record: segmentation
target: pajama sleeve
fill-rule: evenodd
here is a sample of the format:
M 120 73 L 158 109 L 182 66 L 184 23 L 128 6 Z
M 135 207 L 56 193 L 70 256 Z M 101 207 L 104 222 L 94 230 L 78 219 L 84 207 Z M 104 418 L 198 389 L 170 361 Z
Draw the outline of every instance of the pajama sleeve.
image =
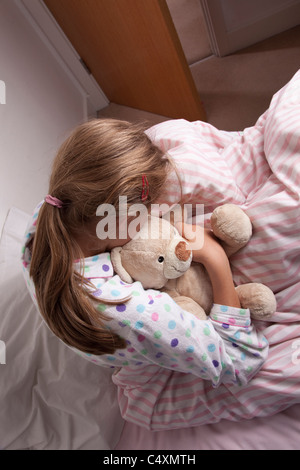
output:
M 268 352 L 268 343 L 262 334 L 251 324 L 249 311 L 220 305 L 214 305 L 207 320 L 200 320 L 181 308 L 168 294 L 154 290 L 144 290 L 140 282 L 126 284 L 114 273 L 109 253 L 103 253 L 86 259 L 84 266 L 84 275 L 93 286 L 92 290 L 97 308 L 107 319 L 105 327 L 112 330 L 126 340 L 126 348 L 117 350 L 112 354 L 92 355 L 71 347 L 76 353 L 97 365 L 116 368 L 129 367 L 142 370 L 146 365 L 154 365 L 167 369 L 185 373 L 190 373 L 211 382 L 214 387 L 222 383 L 245 384 L 256 374 L 266 359 Z M 24 275 L 33 300 L 36 303 L 34 286 L 29 276 L 31 256 L 25 244 L 22 257 Z M 35 231 L 40 204 L 34 214 L 25 235 L 26 242 L 32 237 Z M 75 263 L 75 270 L 81 270 L 81 264 Z
M 207 321 L 199 320 L 187 311 L 182 310 L 168 294 L 153 290 L 143 290 L 139 282 L 135 282 L 132 286 L 132 296 L 129 301 L 113 306 L 108 304 L 106 312 L 112 319 L 108 324 L 110 328 L 126 339 L 128 347 L 124 350 L 119 350 L 115 355 L 110 357 L 113 366 L 143 366 L 148 363 L 181 372 L 190 373 L 212 382 L 213 386 L 217 386 L 222 383 L 246 384 L 260 368 L 266 358 L 268 350 L 268 343 L 261 333 L 257 332 L 255 328 L 251 323 L 249 310 L 241 309 L 219 305 L 214 305 Z M 121 353 L 122 361 L 118 360 Z

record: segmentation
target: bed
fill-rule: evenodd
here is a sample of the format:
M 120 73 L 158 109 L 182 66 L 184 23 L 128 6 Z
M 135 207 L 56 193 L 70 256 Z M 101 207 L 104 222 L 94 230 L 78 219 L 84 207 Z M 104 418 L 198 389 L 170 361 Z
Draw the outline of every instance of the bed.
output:
M 300 405 L 298 399 L 291 400 L 291 406 L 269 417 L 255 418 L 235 422 L 223 419 L 216 423 L 154 432 L 123 419 L 119 408 L 117 391 L 111 380 L 112 370 L 98 367 L 79 356 L 55 337 L 42 320 L 32 302 L 24 280 L 20 258 L 23 234 L 30 219 L 30 215 L 13 206 L 8 213 L 3 229 L 0 244 L 0 289 L 1 298 L 0 319 L 1 361 L 0 414 L 0 449 L 72 449 L 85 450 L 90 449 L 113 450 L 191 450 L 300 449 Z M 300 130 L 299 126 L 300 104 L 300 71 L 273 99 L 270 107 L 274 118 L 291 112 L 299 118 L 289 121 L 295 130 L 292 136 L 285 136 L 286 147 L 293 145 L 293 165 L 286 168 L 288 183 L 281 181 L 282 198 L 276 199 L 277 206 L 282 203 L 282 211 L 276 209 L 278 213 L 287 213 L 292 209 L 294 233 L 300 223 L 299 197 L 300 179 Z M 288 325 L 299 329 L 300 317 L 300 253 L 297 238 L 293 239 L 293 249 L 286 248 L 286 252 L 282 254 L 277 249 L 277 256 L 283 256 L 286 266 L 293 266 L 292 275 L 283 277 L 282 288 L 277 282 L 274 288 L 281 309 L 266 327 Z M 300 338 L 292 337 L 289 344 L 291 359 L 300 365 Z M 255 178 L 263 170 L 262 162 L 253 151 L 251 175 Z M 277 167 L 269 165 L 267 180 L 279 178 L 278 168 L 284 169 L 288 162 L 283 159 Z M 260 132 L 265 132 L 266 118 L 262 117 L 256 125 Z M 252 142 L 247 138 L 247 133 L 238 137 L 251 148 Z M 236 266 L 235 274 L 237 279 L 241 279 L 243 274 Z M 292 208 L 287 205 L 292 193 Z M 268 257 L 264 262 L 265 267 L 271 262 Z M 261 180 L 257 187 L 261 190 L 263 185 Z M 282 340 L 278 338 L 278 346 L 282 347 Z M 267 154 L 267 141 L 263 148 Z M 220 141 L 225 134 L 219 133 Z

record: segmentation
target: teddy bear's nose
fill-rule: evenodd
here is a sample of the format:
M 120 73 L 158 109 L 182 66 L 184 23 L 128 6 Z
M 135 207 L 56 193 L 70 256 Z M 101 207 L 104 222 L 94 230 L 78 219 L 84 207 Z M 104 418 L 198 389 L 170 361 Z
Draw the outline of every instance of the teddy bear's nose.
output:
M 191 251 L 187 249 L 187 244 L 183 241 L 181 241 L 176 245 L 175 250 L 175 254 L 177 258 L 181 261 L 186 261 L 189 259 L 191 252 Z

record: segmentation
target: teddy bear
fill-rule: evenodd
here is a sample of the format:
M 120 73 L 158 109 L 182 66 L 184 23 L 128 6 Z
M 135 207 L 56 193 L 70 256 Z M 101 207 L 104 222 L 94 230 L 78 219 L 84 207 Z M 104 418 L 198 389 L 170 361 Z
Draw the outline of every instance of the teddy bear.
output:
M 182 237 L 174 226 L 166 219 L 149 215 L 139 233 L 122 247 L 113 248 L 111 252 L 111 260 L 115 271 L 124 282 L 129 283 L 140 281 L 145 289 L 157 289 L 168 293 L 184 310 L 188 311 L 200 319 L 204 321 L 212 308 L 213 300 L 212 288 L 209 277 L 203 265 L 192 261 L 192 254 L 188 244 L 188 240 Z M 231 256 L 247 244 L 252 235 L 252 225 L 250 219 L 241 208 L 232 204 L 224 204 L 213 211 L 210 221 L 211 229 L 222 245 L 227 255 Z M 253 319 L 264 319 L 270 317 L 276 310 L 276 301 L 273 292 L 266 286 L 260 283 L 248 283 L 237 286 L 236 289 L 242 308 L 249 308 Z

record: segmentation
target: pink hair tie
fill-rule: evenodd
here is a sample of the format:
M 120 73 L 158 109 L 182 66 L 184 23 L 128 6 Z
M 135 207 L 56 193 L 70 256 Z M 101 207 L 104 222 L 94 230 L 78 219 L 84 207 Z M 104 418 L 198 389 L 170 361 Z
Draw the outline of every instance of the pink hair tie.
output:
M 64 204 L 63 203 L 62 201 L 50 195 L 47 195 L 45 198 L 45 202 L 53 206 L 60 208 L 62 208 Z

